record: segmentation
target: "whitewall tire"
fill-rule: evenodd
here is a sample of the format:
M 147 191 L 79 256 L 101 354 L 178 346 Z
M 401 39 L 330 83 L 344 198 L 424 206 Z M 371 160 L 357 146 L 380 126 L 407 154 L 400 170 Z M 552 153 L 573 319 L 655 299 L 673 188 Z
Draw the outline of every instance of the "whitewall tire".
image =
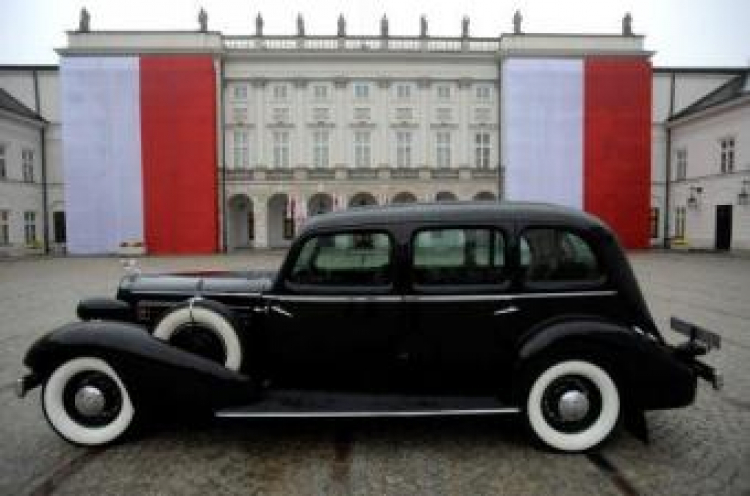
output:
M 239 371 L 242 363 L 242 348 L 236 332 L 229 320 L 216 311 L 197 305 L 191 305 L 178 308 L 170 312 L 159 322 L 154 331 L 154 336 L 168 342 L 174 341 L 180 331 L 188 326 L 197 326 L 201 329 L 208 331 L 220 342 L 222 349 L 222 362 L 229 370 Z
M 606 370 L 595 364 L 582 360 L 566 360 L 554 364 L 542 371 L 533 381 L 528 391 L 525 410 L 529 426 L 538 439 L 551 448 L 568 452 L 581 452 L 597 446 L 610 436 L 617 424 L 620 416 L 620 396 L 616 385 Z
M 45 416 L 52 427 L 60 436 L 73 443 L 88 446 L 96 446 L 110 443 L 121 437 L 131 425 L 136 414 L 127 389 L 115 371 L 102 359 L 90 357 L 78 357 L 65 362 L 55 369 L 45 383 L 42 393 L 42 403 Z

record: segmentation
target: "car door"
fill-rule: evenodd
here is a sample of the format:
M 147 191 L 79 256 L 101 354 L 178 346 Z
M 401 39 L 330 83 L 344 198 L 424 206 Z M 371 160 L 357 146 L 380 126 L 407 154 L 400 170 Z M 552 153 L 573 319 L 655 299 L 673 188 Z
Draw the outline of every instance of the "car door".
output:
M 410 291 L 407 297 L 409 311 L 409 331 L 402 343 L 402 371 L 404 382 L 410 390 L 428 393 L 467 394 L 483 394 L 497 391 L 503 368 L 508 363 L 517 324 L 517 308 L 507 294 L 510 283 L 508 256 L 508 229 L 495 226 L 471 226 L 467 227 L 441 227 L 421 229 L 414 232 L 411 239 Z
M 269 376 L 277 387 L 292 388 L 367 391 L 385 388 L 392 376 L 394 342 L 403 329 L 406 321 L 401 296 L 396 293 L 395 275 L 396 271 L 394 238 L 386 230 L 352 230 L 342 232 L 314 235 L 300 241 L 294 260 L 285 265 L 281 288 L 267 299 L 265 331 Z

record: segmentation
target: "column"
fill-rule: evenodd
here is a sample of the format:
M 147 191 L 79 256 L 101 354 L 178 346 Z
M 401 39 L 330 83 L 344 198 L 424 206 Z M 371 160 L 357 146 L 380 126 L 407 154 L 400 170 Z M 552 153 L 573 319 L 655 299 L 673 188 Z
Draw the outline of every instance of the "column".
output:
M 263 249 L 268 248 L 268 197 L 264 195 L 257 195 L 252 196 L 255 237 L 254 242 L 254 247 Z

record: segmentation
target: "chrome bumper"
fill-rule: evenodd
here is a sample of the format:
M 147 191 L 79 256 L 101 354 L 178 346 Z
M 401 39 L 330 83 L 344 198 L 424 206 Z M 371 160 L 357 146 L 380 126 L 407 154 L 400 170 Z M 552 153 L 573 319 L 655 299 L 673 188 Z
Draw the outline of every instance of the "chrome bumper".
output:
M 21 398 L 25 397 L 26 393 L 39 385 L 41 381 L 36 375 L 32 373 L 33 374 L 27 374 L 17 379 L 15 383 L 15 392 L 17 397 Z

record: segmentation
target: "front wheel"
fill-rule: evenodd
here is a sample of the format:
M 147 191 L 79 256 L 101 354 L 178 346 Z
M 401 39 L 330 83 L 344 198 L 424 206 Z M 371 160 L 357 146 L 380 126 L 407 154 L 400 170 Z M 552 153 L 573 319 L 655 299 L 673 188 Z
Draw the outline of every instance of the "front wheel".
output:
M 124 435 L 133 422 L 135 411 L 127 389 L 115 370 L 102 359 L 91 357 L 78 357 L 63 363 L 55 369 L 45 383 L 42 392 L 42 404 L 45 416 L 52 427 L 60 436 L 72 443 L 87 446 L 104 445 L 115 441 Z
M 608 438 L 616 426 L 620 416 L 620 397 L 617 386 L 607 371 L 594 363 L 582 360 L 566 360 L 555 363 L 543 370 L 533 379 L 526 397 L 525 413 L 530 427 L 538 439 L 551 448 L 568 452 L 581 452 L 596 446 Z

